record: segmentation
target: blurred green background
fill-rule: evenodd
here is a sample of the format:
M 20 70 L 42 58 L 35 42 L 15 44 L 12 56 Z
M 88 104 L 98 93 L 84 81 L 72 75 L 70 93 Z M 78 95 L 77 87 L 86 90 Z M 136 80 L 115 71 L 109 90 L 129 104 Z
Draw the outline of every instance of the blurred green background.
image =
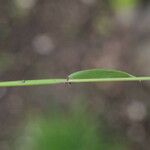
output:
M 137 76 L 144 75 L 150 75 L 150 0 L 0 0 L 0 81 L 14 80 L 56 78 L 65 78 L 71 73 L 80 70 L 94 68 L 107 68 L 123 70 Z M 26 87 L 0 88 L 0 150 L 59 150 L 63 149 L 68 150 L 145 150 L 149 150 L 150 144 L 150 86 L 149 82 L 140 82 L 121 83 L 100 83 L 61 85 L 30 87 Z

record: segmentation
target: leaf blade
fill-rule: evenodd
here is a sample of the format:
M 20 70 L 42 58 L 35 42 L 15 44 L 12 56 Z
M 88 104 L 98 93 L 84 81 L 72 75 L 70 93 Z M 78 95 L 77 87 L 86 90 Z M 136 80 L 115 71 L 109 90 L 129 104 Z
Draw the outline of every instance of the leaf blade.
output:
M 101 78 L 99 79 L 114 78 L 121 78 L 136 77 L 132 75 L 127 73 L 127 72 L 122 71 L 118 70 L 108 69 L 89 69 L 91 70 L 86 70 L 78 71 L 73 73 L 68 76 L 69 79 L 97 79 Z

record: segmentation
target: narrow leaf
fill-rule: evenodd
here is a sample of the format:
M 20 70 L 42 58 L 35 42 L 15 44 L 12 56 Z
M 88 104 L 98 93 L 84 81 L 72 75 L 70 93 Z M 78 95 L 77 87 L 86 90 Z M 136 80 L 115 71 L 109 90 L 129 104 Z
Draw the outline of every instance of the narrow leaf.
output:
M 76 72 L 69 75 L 69 79 L 97 79 L 101 78 L 99 79 L 104 78 L 102 79 L 109 78 L 123 78 L 134 77 L 134 76 L 122 71 L 115 70 L 105 69 L 92 69 L 90 70 L 85 70 Z

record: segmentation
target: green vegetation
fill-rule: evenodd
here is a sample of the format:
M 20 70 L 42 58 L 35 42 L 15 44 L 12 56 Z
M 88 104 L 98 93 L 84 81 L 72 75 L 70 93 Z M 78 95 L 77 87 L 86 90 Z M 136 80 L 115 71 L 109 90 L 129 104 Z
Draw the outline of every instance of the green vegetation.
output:
M 101 150 L 105 149 L 110 150 L 123 150 L 127 147 L 127 143 L 122 140 L 121 138 L 117 138 L 116 134 L 115 132 L 112 136 L 112 132 L 107 131 L 106 132 L 107 128 L 106 129 L 103 122 L 101 122 L 99 126 L 97 120 L 92 118 L 92 115 L 88 113 L 90 112 L 85 111 L 85 108 L 83 104 L 82 106 L 82 110 L 80 110 L 78 105 L 78 109 L 74 109 L 69 115 L 57 113 L 57 115 L 53 114 L 52 118 L 50 114 L 49 117 L 43 117 L 43 116 L 30 120 L 25 131 L 25 135 L 21 139 L 19 143 L 20 143 L 20 150 L 63 150 Z
M 117 10 L 129 8 L 137 6 L 137 5 L 139 1 L 140 0 L 109 0 L 110 3 L 113 9 Z
M 150 79 L 150 77 L 136 77 L 132 75 L 125 72 L 116 70 L 102 69 L 93 69 L 89 70 L 80 71 L 70 74 L 67 79 L 49 79 L 31 80 L 26 80 L 14 81 L 10 81 L 0 82 L 0 87 L 4 87 L 21 86 L 29 86 L 46 85 L 52 84 L 69 83 L 74 83 L 91 82 L 109 82 L 126 81 L 149 81 Z

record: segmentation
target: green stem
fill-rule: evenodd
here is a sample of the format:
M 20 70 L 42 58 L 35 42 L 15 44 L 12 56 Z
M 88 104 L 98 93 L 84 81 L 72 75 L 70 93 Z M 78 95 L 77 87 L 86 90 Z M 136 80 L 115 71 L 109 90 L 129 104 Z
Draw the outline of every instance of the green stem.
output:
M 94 82 L 111 82 L 128 81 L 150 81 L 150 77 L 129 77 L 127 78 L 106 78 L 90 79 L 68 79 L 70 80 L 66 79 L 49 79 L 33 80 L 27 80 L 11 81 L 6 81 L 0 82 L 0 87 L 10 87 L 25 86 L 29 86 L 46 85 L 54 84 L 67 83 L 77 83 Z
M 125 78 L 103 78 L 99 79 L 101 78 L 95 79 L 70 79 L 69 82 L 72 83 L 78 83 L 93 82 L 113 82 L 128 81 L 150 81 L 150 77 L 129 77 Z
M 61 83 L 65 83 L 66 81 L 66 79 L 43 79 L 39 80 L 26 80 L 12 81 L 0 82 L 0 87 L 10 87 L 25 86 L 31 86 L 44 85 L 57 84 Z

